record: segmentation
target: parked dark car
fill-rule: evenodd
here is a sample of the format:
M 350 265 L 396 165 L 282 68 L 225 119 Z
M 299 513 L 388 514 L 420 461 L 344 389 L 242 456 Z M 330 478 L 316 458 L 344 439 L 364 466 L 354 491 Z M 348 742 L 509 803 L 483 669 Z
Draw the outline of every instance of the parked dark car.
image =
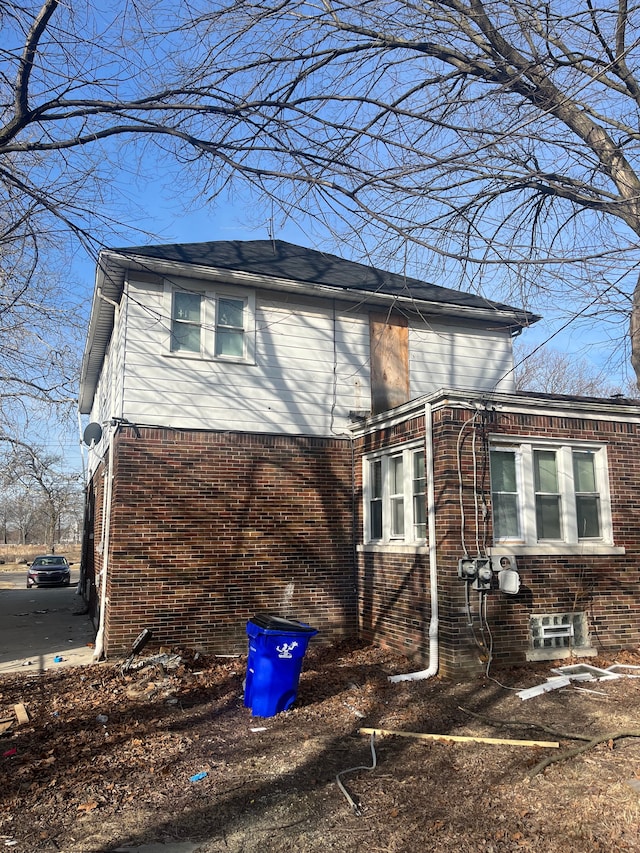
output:
M 34 586 L 68 586 L 70 583 L 70 565 L 64 556 L 56 555 L 43 555 L 35 558 L 29 566 L 26 585 L 28 589 Z

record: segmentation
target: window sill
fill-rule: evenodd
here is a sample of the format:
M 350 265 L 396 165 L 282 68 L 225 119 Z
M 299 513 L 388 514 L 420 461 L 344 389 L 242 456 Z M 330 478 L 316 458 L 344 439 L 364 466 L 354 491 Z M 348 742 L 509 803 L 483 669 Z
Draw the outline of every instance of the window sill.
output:
M 622 546 L 618 546 L 602 543 L 584 543 L 576 544 L 556 543 L 539 543 L 532 545 L 526 545 L 519 543 L 493 545 L 489 550 L 490 556 L 508 556 L 512 555 L 519 556 L 565 556 L 608 556 L 625 555 L 626 549 Z
M 194 360 L 202 362 L 228 363 L 232 364 L 255 365 L 255 360 L 248 358 L 235 358 L 227 356 L 215 356 L 207 354 L 198 353 L 183 351 L 185 352 L 166 352 L 162 355 L 167 359 Z
M 574 647 L 568 648 L 556 649 L 544 648 L 527 650 L 526 655 L 526 660 L 530 662 L 559 660 L 586 657 L 597 657 L 597 650 L 592 647 Z
M 356 550 L 360 553 L 377 553 L 400 554 L 428 554 L 428 546 L 424 544 L 392 543 L 370 543 L 357 545 Z

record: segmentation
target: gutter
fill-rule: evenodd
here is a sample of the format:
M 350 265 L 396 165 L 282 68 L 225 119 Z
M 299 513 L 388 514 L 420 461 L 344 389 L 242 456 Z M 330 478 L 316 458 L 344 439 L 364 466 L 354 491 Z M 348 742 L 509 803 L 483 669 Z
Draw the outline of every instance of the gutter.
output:
M 432 407 L 430 403 L 425 403 L 424 411 L 425 417 L 425 459 L 427 488 L 428 551 L 429 555 L 431 611 L 429 630 L 429 664 L 427 669 L 411 673 L 390 676 L 389 681 L 394 683 L 429 679 L 437 674 L 439 666 L 439 643 L 438 632 L 439 626 L 438 603 L 438 577 L 436 537 L 435 493 L 434 474 L 433 427 Z

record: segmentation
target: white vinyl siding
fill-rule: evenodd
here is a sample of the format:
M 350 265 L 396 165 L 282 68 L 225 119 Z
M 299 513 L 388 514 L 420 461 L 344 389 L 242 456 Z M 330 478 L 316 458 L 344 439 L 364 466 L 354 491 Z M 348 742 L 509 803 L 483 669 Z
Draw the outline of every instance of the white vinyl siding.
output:
M 588 548 L 590 543 L 613 545 L 606 450 L 605 446 L 590 446 L 578 441 L 556 445 L 523 439 L 517 442 L 503 440 L 499 443 L 493 442 L 491 449 L 491 467 L 492 514 L 495 543 L 536 546 L 560 544 Z
M 349 412 L 371 410 L 369 311 L 337 303 L 336 308 L 327 300 L 227 287 L 182 278 L 180 288 L 202 294 L 202 353 L 171 352 L 171 302 L 169 286 L 138 281 L 132 273 L 122 305 L 127 314 L 126 361 L 124 368 L 124 411 L 119 413 L 133 422 L 190 429 L 232 429 L 240 431 L 328 436 L 343 435 L 350 429 Z M 455 378 L 467 388 L 470 377 L 478 377 L 478 388 L 492 388 L 501 366 L 509 360 L 502 357 L 510 336 L 491 332 L 486 347 L 480 347 L 482 330 L 475 324 L 465 334 L 464 327 L 434 320 L 428 329 L 410 330 L 410 397 L 415 398 L 454 385 Z M 247 327 L 245 358 L 220 353 L 216 356 L 214 331 L 219 324 L 230 337 L 240 329 L 230 311 L 224 319 L 215 314 L 215 296 L 232 300 L 247 300 Z
M 89 418 L 90 422 L 95 422 L 103 426 L 103 437 L 105 433 L 104 427 L 112 418 L 122 417 L 125 382 L 125 351 L 127 320 L 127 313 L 118 307 L 115 312 L 113 333 L 103 361 L 101 373 L 97 385 L 91 413 Z
M 464 324 L 434 317 L 427 327 L 409 325 L 410 390 L 412 398 L 444 389 L 472 389 L 477 391 L 488 390 L 507 392 L 514 390 L 512 344 L 511 337 L 507 329 L 497 327 L 493 329 L 475 322 Z
M 337 317 L 335 325 L 331 309 L 301 300 L 283 304 L 268 294 L 255 298 L 255 336 L 246 362 L 232 358 L 175 356 L 169 353 L 167 324 L 158 319 L 163 296 L 149 292 L 148 285 L 142 285 L 129 302 L 130 332 L 128 337 L 126 400 L 127 417 L 132 421 L 191 429 L 233 429 L 238 431 L 317 435 L 343 434 L 349 423 L 349 411 L 369 407 L 368 354 L 368 328 L 366 315 Z M 205 315 L 204 325 L 213 329 L 217 318 Z

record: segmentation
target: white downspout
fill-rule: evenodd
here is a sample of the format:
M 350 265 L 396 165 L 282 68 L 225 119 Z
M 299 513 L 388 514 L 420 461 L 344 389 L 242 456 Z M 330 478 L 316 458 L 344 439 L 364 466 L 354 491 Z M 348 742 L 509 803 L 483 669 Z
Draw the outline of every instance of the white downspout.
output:
M 395 683 L 403 681 L 412 681 L 428 679 L 436 675 L 439 667 L 438 620 L 438 582 L 436 537 L 434 466 L 433 441 L 433 426 L 432 407 L 430 403 L 425 403 L 425 466 L 427 493 L 428 549 L 429 555 L 431 612 L 429 628 L 429 665 L 427 669 L 411 673 L 390 676 L 389 681 Z
M 93 659 L 97 661 L 102 660 L 104 653 L 104 640 L 107 602 L 107 581 L 109 569 L 111 521 L 112 509 L 113 465 L 113 450 L 118 427 L 118 421 L 112 419 L 109 428 L 109 443 L 107 461 L 107 476 L 105 488 L 103 511 L 103 525 L 101 541 L 102 554 L 103 558 L 100 579 L 100 612 L 98 630 L 96 636 Z M 114 415 L 118 414 L 123 415 L 122 406 L 117 409 L 115 404 L 117 388 L 117 343 L 120 337 L 121 305 L 103 294 L 100 289 L 97 296 L 114 307 L 112 341 L 108 355 L 110 376 L 110 384 L 108 406 L 107 411 Z
M 103 513 L 103 527 L 101 543 L 103 557 L 101 573 L 100 612 L 98 629 L 95 642 L 95 648 L 93 656 L 94 661 L 98 661 L 102 658 L 104 650 L 104 635 L 107 601 L 106 597 L 109 562 L 109 549 L 111 518 L 111 508 L 113 473 L 113 447 L 115 436 L 115 429 L 109 437 L 109 444 Z

